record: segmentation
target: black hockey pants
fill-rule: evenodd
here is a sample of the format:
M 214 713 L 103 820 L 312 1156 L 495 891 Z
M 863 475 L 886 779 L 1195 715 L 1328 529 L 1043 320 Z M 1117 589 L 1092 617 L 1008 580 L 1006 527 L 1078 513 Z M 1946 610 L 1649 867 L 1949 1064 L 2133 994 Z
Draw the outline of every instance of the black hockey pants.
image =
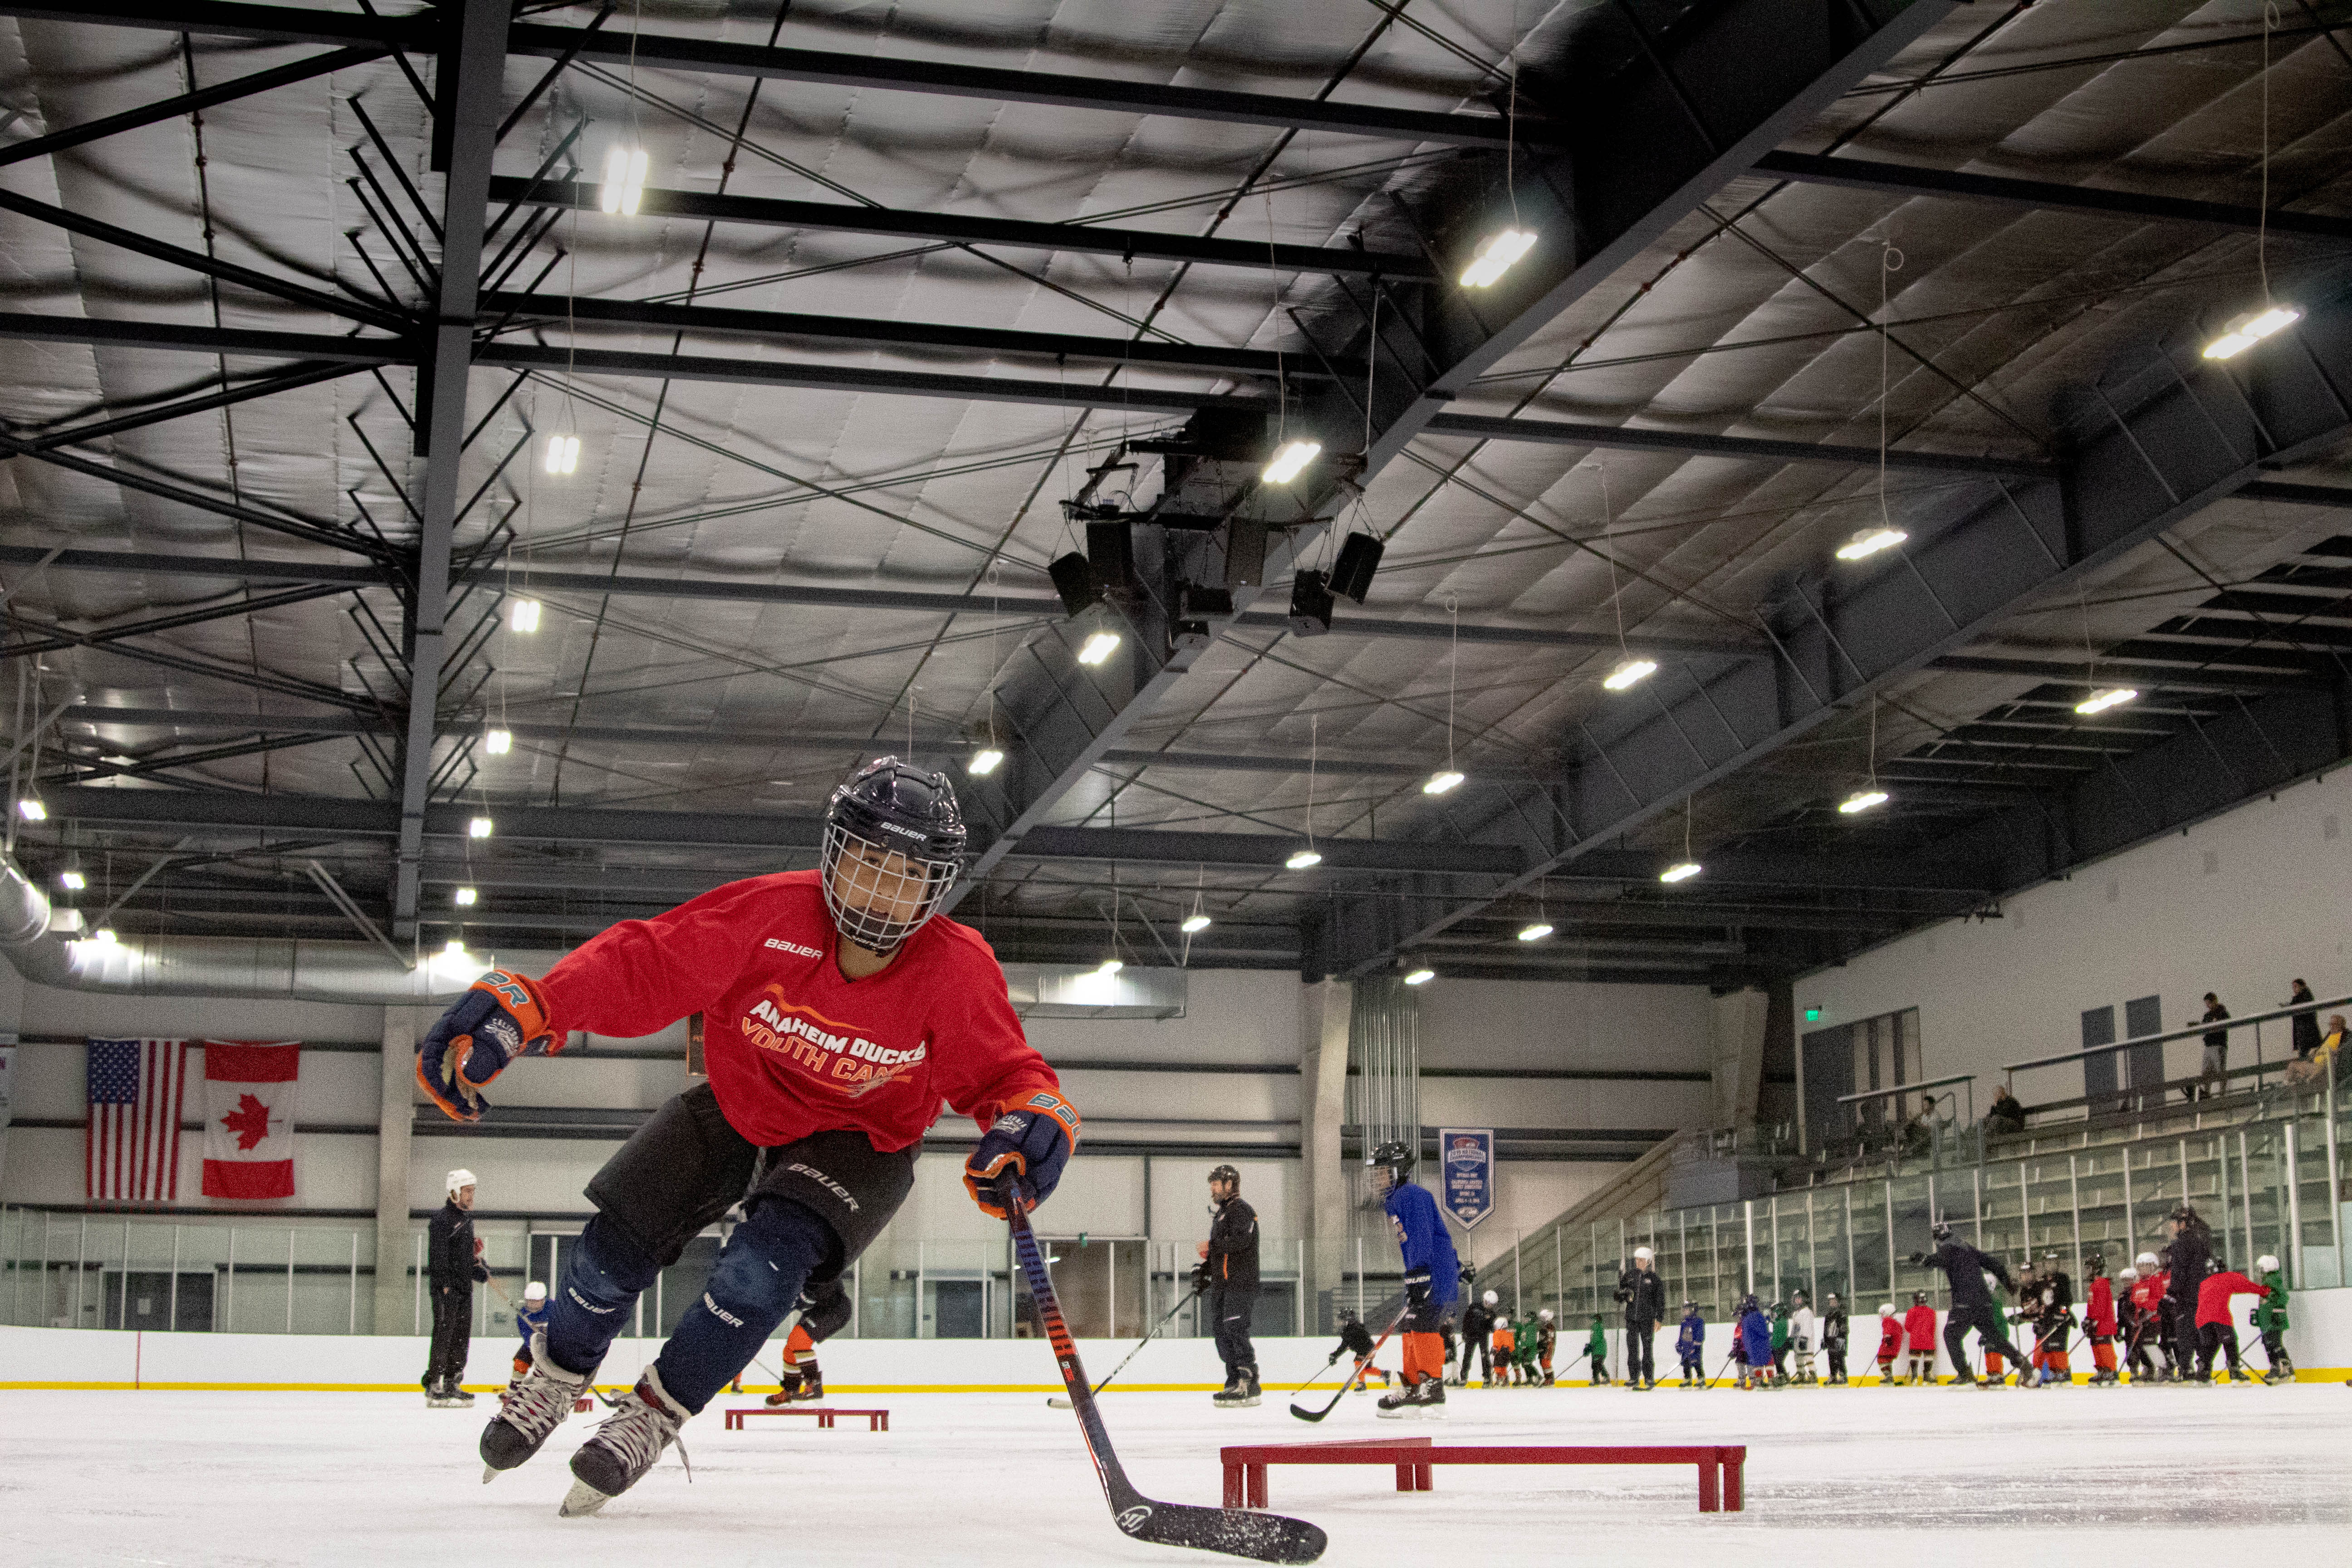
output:
M 1949 1361 L 1958 1373 L 1973 1365 L 1966 1352 L 1963 1337 L 1972 1330 L 1978 1333 L 1981 1348 L 1999 1352 L 2022 1369 L 2029 1364 L 2029 1358 L 2011 1343 L 2003 1331 L 2000 1320 L 1990 1304 L 1969 1304 L 1951 1307 L 1944 1331 L 1944 1342 Z
M 430 1288 L 433 1321 L 425 1384 L 428 1391 L 447 1383 L 453 1389 L 462 1378 L 467 1357 L 473 1312 L 473 1294 L 470 1283 L 462 1287 L 436 1285 Z
M 1215 1289 L 1211 1303 L 1216 1347 L 1229 1381 L 1256 1377 L 1256 1360 L 1250 1332 L 1256 1291 L 1226 1287 Z
M 1625 1379 L 1630 1384 L 1637 1380 L 1646 1382 L 1654 1382 L 1654 1340 L 1659 1325 L 1654 1321 L 1637 1320 L 1629 1316 L 1624 1320 Z
M 2227 1323 L 2209 1323 L 2200 1326 L 2200 1376 L 2210 1376 L 2218 1352 L 2225 1352 L 2229 1370 L 2234 1374 L 2242 1371 L 2240 1345 L 2234 1325 Z

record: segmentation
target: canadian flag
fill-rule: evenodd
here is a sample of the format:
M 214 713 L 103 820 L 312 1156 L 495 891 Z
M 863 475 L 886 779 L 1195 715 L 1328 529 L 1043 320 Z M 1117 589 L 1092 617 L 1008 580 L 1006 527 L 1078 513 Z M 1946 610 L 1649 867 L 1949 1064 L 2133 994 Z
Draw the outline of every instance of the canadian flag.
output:
M 274 1199 L 295 1195 L 292 1135 L 300 1052 L 299 1042 L 258 1042 L 204 1041 L 206 1130 L 202 1189 L 206 1196 L 233 1199 Z

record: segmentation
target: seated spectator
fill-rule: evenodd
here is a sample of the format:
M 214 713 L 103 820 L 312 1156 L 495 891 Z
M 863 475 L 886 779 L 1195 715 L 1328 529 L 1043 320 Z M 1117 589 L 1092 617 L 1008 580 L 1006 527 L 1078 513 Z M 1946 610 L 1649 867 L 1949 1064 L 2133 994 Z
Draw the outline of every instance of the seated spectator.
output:
M 2022 1131 L 2026 1124 L 2026 1110 L 2007 1084 L 1997 1086 L 1991 1106 L 1984 1119 L 1988 1133 L 1998 1136 Z
M 1927 1154 L 1933 1145 L 1934 1121 L 1931 1108 L 1923 1107 L 1916 1116 L 1905 1123 L 1901 1134 L 1900 1151 L 1903 1157 L 1916 1157 Z

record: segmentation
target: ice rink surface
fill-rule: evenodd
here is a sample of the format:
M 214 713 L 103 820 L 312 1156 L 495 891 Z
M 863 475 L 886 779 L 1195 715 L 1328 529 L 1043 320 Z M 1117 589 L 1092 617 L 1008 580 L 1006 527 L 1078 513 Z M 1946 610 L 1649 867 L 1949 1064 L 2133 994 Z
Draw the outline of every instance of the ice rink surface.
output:
M 1111 1394 L 1103 1402 L 1118 1454 L 1147 1496 L 1204 1505 L 1219 1501 L 1218 1445 L 1428 1433 L 1439 1442 L 1747 1443 L 1747 1512 L 1698 1515 L 1693 1468 L 1438 1468 L 1433 1494 L 1398 1495 L 1386 1468 L 1275 1468 L 1271 1503 L 1326 1529 L 1331 1564 L 1576 1563 L 1811 1568 L 1834 1561 L 1966 1565 L 2027 1549 L 2038 1563 L 2113 1564 L 2142 1552 L 2193 1550 L 2209 1534 L 2217 1561 L 2347 1562 L 2352 1389 L 2332 1383 L 2281 1386 L 2000 1392 L 1937 1390 L 1454 1390 L 1445 1422 L 1376 1421 L 1371 1395 L 1352 1396 L 1319 1426 L 1291 1418 L 1284 1394 L 1248 1412 L 1213 1412 L 1204 1394 Z M 1034 1394 L 840 1395 L 827 1404 L 889 1407 L 889 1433 L 779 1418 L 725 1432 L 716 1411 L 757 1398 L 725 1396 L 687 1428 L 692 1482 L 673 1455 L 597 1519 L 559 1520 L 568 1456 L 600 1417 L 575 1415 L 532 1463 L 484 1486 L 474 1441 L 496 1404 L 485 1395 L 472 1412 L 429 1411 L 409 1394 L 0 1391 L 0 1562 L 11 1564 L 532 1564 L 534 1568 L 948 1563 L 964 1567 L 1208 1562 L 1204 1553 L 1133 1546 L 1115 1532 L 1072 1415 Z

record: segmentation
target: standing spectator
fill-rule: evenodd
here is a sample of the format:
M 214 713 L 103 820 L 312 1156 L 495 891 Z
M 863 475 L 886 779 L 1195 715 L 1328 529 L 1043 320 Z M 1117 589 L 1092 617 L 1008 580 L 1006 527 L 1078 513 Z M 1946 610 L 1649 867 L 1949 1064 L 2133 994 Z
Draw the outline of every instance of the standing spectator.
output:
M 2026 1125 L 2026 1110 L 2004 1082 L 1996 1087 L 1993 1101 L 1984 1119 L 1988 1134 L 1994 1136 L 2001 1136 L 2021 1132 Z
M 2286 1005 L 2301 1008 L 2291 1018 L 2293 1048 L 2298 1060 L 2308 1060 L 2317 1052 L 2322 1042 L 2315 1005 L 2315 998 L 2305 980 L 2298 978 L 2292 983 L 2291 994 Z
M 1677 1336 L 1676 1350 L 1682 1371 L 1681 1387 L 1688 1388 L 1704 1382 L 1703 1361 L 1706 1329 L 1705 1321 L 1695 1300 L 1686 1300 Z M 1734 1342 L 1736 1347 L 1738 1335 L 1735 1331 Z
M 470 1215 L 476 1200 L 476 1178 L 469 1169 L 450 1170 L 445 1181 L 446 1202 L 428 1223 L 427 1268 L 433 1320 L 427 1371 L 423 1380 L 428 1408 L 468 1407 L 474 1398 L 460 1386 L 469 1347 L 474 1284 L 489 1280 L 491 1275 L 481 1257 L 484 1246 L 474 1235 Z
M 1231 1164 L 1219 1164 L 1207 1177 L 1213 1220 L 1209 1240 L 1200 1245 L 1201 1261 L 1195 1270 L 1195 1283 L 1211 1307 L 1216 1345 L 1228 1376 L 1225 1387 L 1213 1396 L 1213 1404 L 1222 1408 L 1251 1407 L 1260 1404 L 1258 1369 L 1250 1333 L 1255 1300 L 1259 1288 L 1259 1229 L 1254 1208 L 1239 1196 L 1239 1172 Z
M 2266 1255 L 2258 1259 L 2256 1267 L 2268 1293 L 2256 1309 L 2252 1322 L 2260 1334 L 2269 1365 L 2263 1380 L 2267 1383 L 2294 1382 L 2295 1370 L 2284 1347 L 2284 1333 L 2289 1329 L 2287 1291 L 2277 1257 Z
M 2199 1080 L 2184 1093 L 2189 1100 L 2219 1096 L 2226 1089 L 2226 1059 L 2228 1048 L 2228 1030 L 2208 1030 L 2202 1037 L 2203 1050 Z M 2210 992 L 2204 994 L 2205 1010 L 2199 1022 L 2210 1024 L 2228 1019 L 2231 1016 L 2215 994 Z
M 1905 1329 L 1904 1321 L 1895 1316 L 1895 1309 L 1892 1303 L 1884 1303 L 1878 1310 L 1883 1331 L 1877 1354 L 1881 1387 L 1893 1387 L 1897 1385 L 1894 1372 L 1895 1360 L 1903 1348 Z
M 1632 1266 L 1620 1279 L 1615 1299 L 1622 1305 L 1626 1340 L 1626 1385 L 1631 1389 L 1655 1388 L 1653 1341 L 1664 1318 L 1665 1300 L 1663 1279 L 1654 1271 L 1652 1248 L 1642 1247 L 1635 1248 Z
M 1904 1326 L 1907 1347 L 1907 1382 L 1934 1384 L 1937 1321 L 1936 1310 L 1929 1304 L 1925 1291 L 1915 1291 L 1913 1304 L 1905 1315 Z
M 1849 1339 L 1848 1313 L 1838 1292 L 1831 1292 L 1826 1296 L 1822 1323 L 1822 1344 L 1829 1364 L 1829 1386 L 1842 1386 L 1847 1384 L 1847 1353 Z

